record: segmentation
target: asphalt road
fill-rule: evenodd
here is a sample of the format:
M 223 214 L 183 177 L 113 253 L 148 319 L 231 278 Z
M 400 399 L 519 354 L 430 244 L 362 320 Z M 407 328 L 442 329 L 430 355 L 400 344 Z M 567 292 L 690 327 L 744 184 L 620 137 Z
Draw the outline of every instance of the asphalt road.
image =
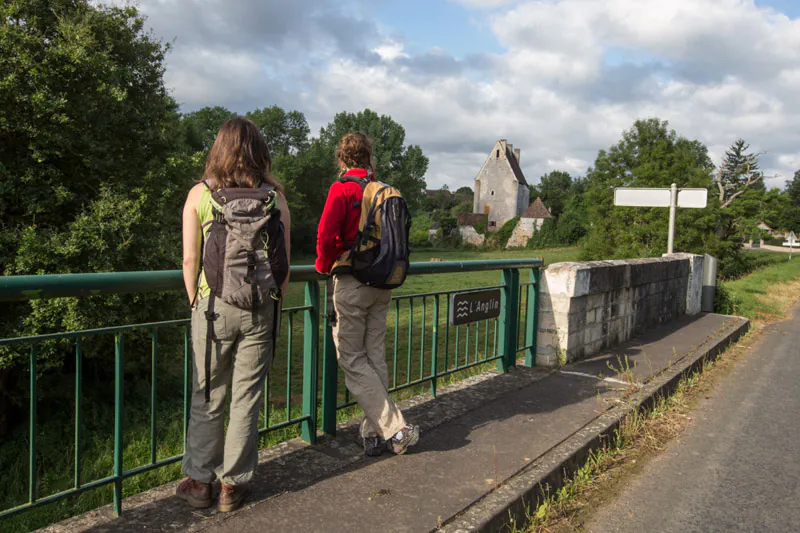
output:
M 645 466 L 612 501 L 603 505 L 586 525 L 584 530 L 595 533 L 616 532 L 719 532 L 742 531 L 775 532 L 800 532 L 800 307 L 792 320 L 770 326 L 750 354 L 738 361 L 728 376 L 717 384 L 710 394 L 692 414 L 693 420 L 680 440 L 672 443 L 665 452 Z

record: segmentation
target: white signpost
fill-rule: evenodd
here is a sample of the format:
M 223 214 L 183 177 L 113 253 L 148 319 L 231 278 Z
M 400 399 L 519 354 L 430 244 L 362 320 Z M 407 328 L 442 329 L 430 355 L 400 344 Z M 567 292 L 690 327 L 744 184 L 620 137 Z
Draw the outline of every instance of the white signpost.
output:
M 619 187 L 614 190 L 614 205 L 619 206 L 648 207 L 670 207 L 668 242 L 668 254 L 673 254 L 676 208 L 705 208 L 707 204 L 707 189 L 701 188 L 692 188 L 678 189 L 676 184 L 672 184 L 671 188 L 637 188 Z
M 797 246 L 798 242 L 797 237 L 793 231 L 790 231 L 789 235 L 786 237 L 786 241 L 782 245 L 790 248 L 789 253 L 789 260 L 791 260 L 792 256 L 793 247 Z

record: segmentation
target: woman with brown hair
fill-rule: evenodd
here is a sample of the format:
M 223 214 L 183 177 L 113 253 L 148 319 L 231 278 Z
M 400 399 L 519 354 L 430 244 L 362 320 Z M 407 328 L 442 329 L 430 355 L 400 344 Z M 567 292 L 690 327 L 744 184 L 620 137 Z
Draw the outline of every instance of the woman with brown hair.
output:
M 339 364 L 344 372 L 346 385 L 366 414 L 360 428 L 366 456 L 378 456 L 384 448 L 397 454 L 402 454 L 419 441 L 419 428 L 406 423 L 402 413 L 390 397 L 388 391 L 388 370 L 385 359 L 386 318 L 392 291 L 364 285 L 352 275 L 349 251 L 354 244 L 359 227 L 363 189 L 369 181 L 375 181 L 371 141 L 364 133 L 353 133 L 343 137 L 336 151 L 341 176 L 330 188 L 318 229 L 316 271 L 332 276 L 333 321 L 333 336 Z
M 203 179 L 189 193 L 183 212 L 183 275 L 188 298 L 192 308 L 193 388 L 183 471 L 188 477 L 177 487 L 177 496 L 198 509 L 212 505 L 211 482 L 221 481 L 218 511 L 227 512 L 237 509 L 250 493 L 250 483 L 257 465 L 258 439 L 258 416 L 266 376 L 273 358 L 282 291 L 288 282 L 288 260 L 290 252 L 290 214 L 281 186 L 270 173 L 272 161 L 264 135 L 252 121 L 239 117 L 227 121 L 221 128 L 207 157 Z M 229 426 L 224 432 L 226 387 L 232 378 Z

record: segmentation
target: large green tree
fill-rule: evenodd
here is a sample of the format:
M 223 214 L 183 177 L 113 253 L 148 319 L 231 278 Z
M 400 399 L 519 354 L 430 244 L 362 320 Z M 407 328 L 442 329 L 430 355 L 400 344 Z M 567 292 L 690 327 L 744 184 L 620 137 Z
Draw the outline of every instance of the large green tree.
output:
M 587 176 L 586 202 L 590 226 L 584 253 L 587 259 L 658 256 L 666 251 L 667 239 L 668 213 L 666 209 L 625 207 L 614 207 L 613 202 L 614 187 L 668 187 L 675 182 L 681 187 L 710 187 L 714 167 L 703 144 L 698 141 L 684 138 L 669 128 L 667 122 L 655 118 L 646 120 L 637 120 L 631 128 L 623 133 L 622 140 L 607 150 L 601 150 Z M 683 209 L 677 213 L 676 251 L 709 251 L 719 247 L 714 232 L 716 220 L 715 207 L 703 210 Z
M 360 131 L 370 136 L 373 140 L 374 154 L 377 178 L 397 187 L 403 194 L 412 207 L 420 205 L 423 196 L 422 191 L 425 187 L 425 176 L 429 161 L 418 145 L 405 145 L 405 128 L 387 115 L 380 115 L 369 109 L 356 113 L 343 112 L 336 115 L 331 123 L 321 129 L 319 138 L 332 156 L 338 142 L 345 134 Z
M 183 115 L 181 121 L 185 135 L 185 141 L 188 149 L 194 152 L 207 152 L 211 147 L 221 126 L 228 120 L 237 116 L 232 111 L 220 106 L 205 107 L 193 112 Z
M 310 130 L 304 114 L 296 110 L 288 112 L 277 106 L 272 106 L 249 112 L 245 116 L 256 124 L 265 134 L 273 156 L 284 156 L 297 153 L 308 147 Z
M 0 103 L 0 263 L 4 275 L 138 270 L 174 268 L 180 263 L 180 208 L 201 161 L 177 147 L 182 135 L 176 108 L 163 83 L 163 60 L 167 47 L 145 31 L 142 17 L 134 7 L 110 7 L 83 0 L 14 0 L 0 5 Z M 174 313 L 175 306 L 163 304 L 175 295 L 147 297 L 98 297 L 36 301 L 24 306 L 4 306 L 0 312 L 0 336 L 89 328 L 114 323 L 157 320 Z M 18 355 L 6 349 L 0 352 L 0 368 L 12 365 Z
M 572 178 L 568 172 L 557 170 L 548 173 L 542 176 L 539 183 L 535 185 L 529 186 L 531 199 L 540 198 L 553 216 L 557 218 L 563 211 L 569 197 L 569 193 L 572 183 Z

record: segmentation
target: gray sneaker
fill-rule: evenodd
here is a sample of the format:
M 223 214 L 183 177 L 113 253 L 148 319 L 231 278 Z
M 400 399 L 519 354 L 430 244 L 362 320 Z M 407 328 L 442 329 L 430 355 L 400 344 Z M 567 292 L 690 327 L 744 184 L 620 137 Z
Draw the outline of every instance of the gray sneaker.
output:
M 380 456 L 383 450 L 386 446 L 386 441 L 378 436 L 369 436 L 367 437 L 362 437 L 365 455 L 372 457 Z M 363 429 L 367 419 L 364 419 L 361 424 L 360 432 L 363 436 Z
M 381 455 L 383 450 L 385 447 L 385 441 L 379 437 L 375 436 L 376 437 L 364 437 L 363 440 L 364 452 L 366 456 L 375 457 Z
M 408 448 L 417 444 L 419 440 L 419 426 L 413 425 L 407 425 L 389 440 L 389 447 L 392 452 L 398 455 L 405 454 Z

